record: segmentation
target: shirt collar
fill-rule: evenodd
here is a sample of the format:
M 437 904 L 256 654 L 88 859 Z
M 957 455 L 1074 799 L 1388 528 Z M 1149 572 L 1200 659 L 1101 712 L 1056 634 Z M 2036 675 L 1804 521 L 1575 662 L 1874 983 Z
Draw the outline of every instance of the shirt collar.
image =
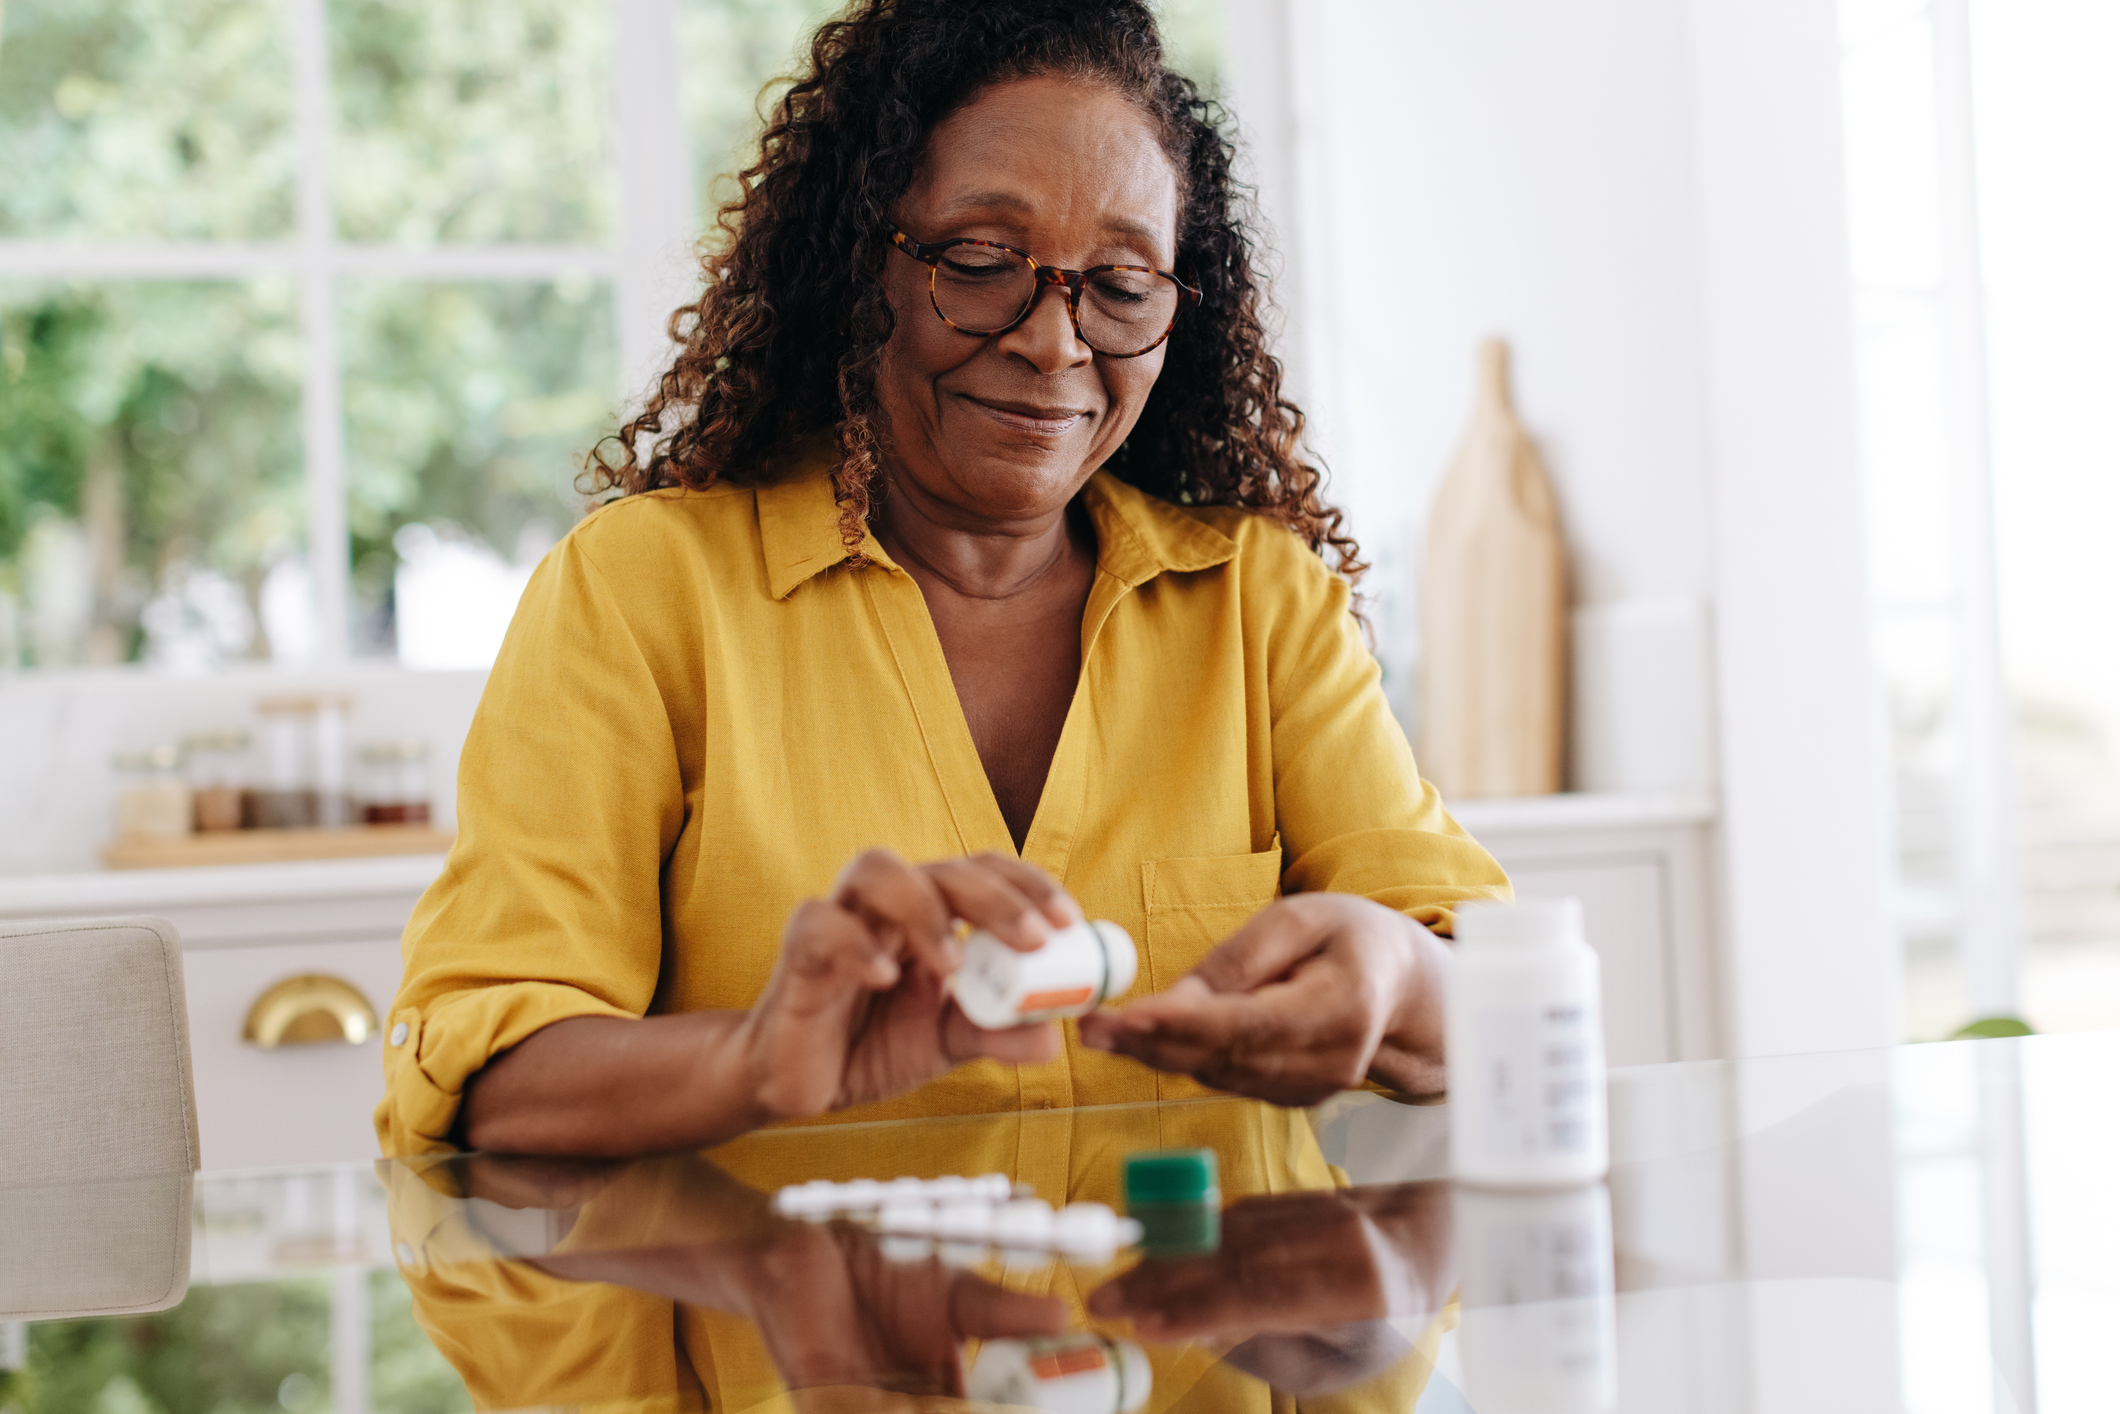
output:
M 851 555 L 840 530 L 840 508 L 835 497 L 829 456 L 818 454 L 805 457 L 802 464 L 781 479 L 757 486 L 756 502 L 769 591 L 776 600 L 783 599 L 816 574 L 843 562 Z M 860 552 L 885 565 L 892 563 L 870 532 L 864 534 Z
M 1146 493 L 1100 470 L 1081 492 L 1098 538 L 1099 568 L 1135 588 L 1163 572 L 1192 572 L 1223 563 L 1236 555 L 1236 542 L 1179 508 Z M 757 487 L 756 503 L 769 590 L 775 599 L 783 599 L 813 576 L 846 560 L 851 554 L 842 537 L 828 459 L 819 458 L 783 478 Z M 865 534 L 860 552 L 886 567 L 896 568 L 871 534 Z
M 1229 561 L 1238 552 L 1235 542 L 1181 508 L 1154 497 L 1104 471 L 1098 471 L 1081 492 L 1099 539 L 1099 567 L 1134 588 L 1163 572 L 1193 572 Z

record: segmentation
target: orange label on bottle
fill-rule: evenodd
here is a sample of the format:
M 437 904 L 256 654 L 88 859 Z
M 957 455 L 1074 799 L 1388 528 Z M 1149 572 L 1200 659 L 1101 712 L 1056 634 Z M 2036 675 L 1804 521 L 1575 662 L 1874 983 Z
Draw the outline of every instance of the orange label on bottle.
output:
M 1053 1380 L 1069 1375 L 1102 1369 L 1106 1364 L 1106 1355 L 1101 1346 L 1089 1345 L 1053 1351 L 1032 1358 L 1027 1365 L 1034 1377 L 1040 1380 Z
M 1017 1008 L 1019 1014 L 1073 1007 L 1089 1000 L 1093 995 L 1093 988 L 1085 986 L 1079 988 L 1041 992 L 1025 996 Z

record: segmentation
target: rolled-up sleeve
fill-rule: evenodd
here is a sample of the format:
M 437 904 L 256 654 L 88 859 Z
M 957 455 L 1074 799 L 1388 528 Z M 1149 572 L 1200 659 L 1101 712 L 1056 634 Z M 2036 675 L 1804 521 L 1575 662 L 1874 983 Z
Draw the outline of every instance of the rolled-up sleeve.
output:
M 385 1096 L 374 1117 L 385 1155 L 414 1155 L 447 1144 L 465 1085 L 492 1057 L 558 1020 L 581 1015 L 642 1016 L 654 999 L 662 958 L 661 866 L 685 820 L 684 774 L 666 691 L 672 674 L 698 670 L 697 663 L 667 661 L 669 637 L 646 643 L 633 631 L 627 599 L 590 557 L 590 521 L 554 549 L 527 586 L 474 718 L 459 768 L 458 838 L 441 874 L 418 903 L 404 935 L 405 980 L 384 1023 Z M 682 586 L 658 585 L 660 598 L 683 594 Z M 673 605 L 657 601 L 649 610 L 670 617 Z
M 1495 860 L 1450 817 L 1434 787 L 1421 778 L 1410 747 L 1382 692 L 1380 671 L 1349 608 L 1349 588 L 1294 537 L 1272 525 L 1251 527 L 1247 572 L 1271 581 L 1246 597 L 1262 606 L 1273 751 L 1275 811 L 1284 857 L 1283 891 L 1332 891 L 1364 895 L 1445 934 L 1452 932 L 1452 906 L 1464 900 L 1510 897 L 1508 878 Z

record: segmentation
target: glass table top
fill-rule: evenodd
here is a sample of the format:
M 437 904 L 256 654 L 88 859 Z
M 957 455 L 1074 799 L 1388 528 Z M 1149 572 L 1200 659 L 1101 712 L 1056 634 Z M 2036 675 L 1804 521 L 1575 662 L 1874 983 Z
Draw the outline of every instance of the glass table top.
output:
M 1624 1069 L 1610 1076 L 1613 1169 L 1605 1185 L 1525 1194 L 1472 1190 L 1448 1182 L 1447 1110 L 1356 1092 L 1303 1112 L 1226 1099 L 768 1130 L 707 1153 L 605 1165 L 459 1155 L 301 1171 L 114 1179 L 0 1192 L 0 1309 L 55 1317 L 190 1283 L 177 1311 L 108 1321 L 168 1322 L 220 1291 L 302 1289 L 328 1348 L 272 1390 L 281 1409 L 931 1409 L 1585 1411 L 2057 1411 L 2113 1409 L 2120 1314 L 2120 1032 Z M 998 1173 L 1044 1203 L 1101 1202 L 1121 1210 L 1120 1169 L 1128 1153 L 1198 1145 L 1218 1153 L 1222 1204 L 1212 1247 L 1055 1251 L 1039 1240 L 920 1236 L 875 1216 L 785 1216 L 773 1194 L 801 1182 Z M 31 1372 L 81 1345 L 62 1321 L 30 1331 Z

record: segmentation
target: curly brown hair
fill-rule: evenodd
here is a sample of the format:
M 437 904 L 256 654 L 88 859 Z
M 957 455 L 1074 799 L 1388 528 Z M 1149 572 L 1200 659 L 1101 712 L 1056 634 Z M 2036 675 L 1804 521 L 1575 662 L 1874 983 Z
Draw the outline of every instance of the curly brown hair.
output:
M 763 481 L 775 474 L 776 457 L 807 437 L 836 431 L 839 460 L 833 476 L 848 548 L 860 544 L 880 488 L 884 438 L 874 379 L 894 322 L 882 279 L 893 205 L 912 183 L 932 130 L 988 84 L 1050 73 L 1109 85 L 1149 115 L 1179 176 L 1182 198 L 1175 268 L 1203 297 L 1181 320 L 1139 421 L 1105 467 L 1130 485 L 1179 505 L 1244 507 L 1285 524 L 1353 581 L 1365 567 L 1340 511 L 1322 500 L 1323 470 L 1302 455 L 1303 412 L 1282 393 L 1283 369 L 1268 350 L 1246 202 L 1217 106 L 1166 64 L 1153 11 L 1139 0 L 859 0 L 813 34 L 807 72 L 797 75 L 771 112 L 756 162 L 740 175 L 704 259 L 705 293 L 670 318 L 669 331 L 683 349 L 637 416 L 591 451 L 585 469 L 590 494 Z

